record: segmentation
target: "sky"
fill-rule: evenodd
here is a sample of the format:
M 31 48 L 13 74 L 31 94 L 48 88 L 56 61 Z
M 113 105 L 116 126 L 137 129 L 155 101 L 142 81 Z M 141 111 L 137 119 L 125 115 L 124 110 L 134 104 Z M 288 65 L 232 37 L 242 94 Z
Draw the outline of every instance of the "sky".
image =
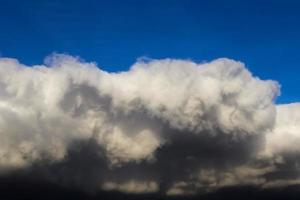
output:
M 12 57 L 27 65 L 42 64 L 45 57 L 54 52 L 68 54 L 79 57 L 87 61 L 95 61 L 103 69 L 110 72 L 125 71 L 140 57 L 148 57 L 156 59 L 168 58 L 189 59 L 198 62 L 210 61 L 217 58 L 226 57 L 244 62 L 251 72 L 262 79 L 268 79 L 277 80 L 281 86 L 281 96 L 277 99 L 277 103 L 289 103 L 299 101 L 300 97 L 299 77 L 300 69 L 298 60 L 300 51 L 299 47 L 300 43 L 300 14 L 299 10 L 300 2 L 296 0 L 261 0 L 242 1 L 232 0 L 223 1 L 169 0 L 151 0 L 147 1 L 135 0 L 105 0 L 95 1 L 91 0 L 81 1 L 77 0 L 63 1 L 58 0 L 44 1 L 30 0 L 26 1 L 8 0 L 0 0 L 0 56 L 5 57 Z

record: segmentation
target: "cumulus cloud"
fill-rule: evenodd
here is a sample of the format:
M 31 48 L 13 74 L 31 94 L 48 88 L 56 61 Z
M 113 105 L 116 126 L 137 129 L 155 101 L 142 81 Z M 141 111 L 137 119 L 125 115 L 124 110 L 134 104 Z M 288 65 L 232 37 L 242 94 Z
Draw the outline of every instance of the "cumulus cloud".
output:
M 94 63 L 86 63 L 77 58 L 65 55 L 52 55 L 46 59 L 44 65 L 26 66 L 14 59 L 0 58 L 0 172 L 5 173 L 12 170 L 24 170 L 31 175 L 37 173 L 56 183 L 88 189 L 113 190 L 129 193 L 144 193 L 161 192 L 171 195 L 192 194 L 222 187 L 238 185 L 258 185 L 262 187 L 297 183 L 298 179 L 291 179 L 282 173 L 282 169 L 288 167 L 297 173 L 298 160 L 290 157 L 299 153 L 300 105 L 298 104 L 274 105 L 275 98 L 279 95 L 279 83 L 269 80 L 262 80 L 252 75 L 241 62 L 223 58 L 200 64 L 191 61 L 170 59 L 144 61 L 140 60 L 127 71 L 114 73 L 104 71 Z M 282 178 L 274 178 L 276 173 L 282 174 Z

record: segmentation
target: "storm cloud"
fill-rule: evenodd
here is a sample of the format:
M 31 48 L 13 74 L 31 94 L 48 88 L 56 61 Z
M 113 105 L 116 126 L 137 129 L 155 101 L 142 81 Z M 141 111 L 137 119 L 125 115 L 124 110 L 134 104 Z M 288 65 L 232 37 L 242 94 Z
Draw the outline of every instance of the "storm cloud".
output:
M 300 122 L 300 104 L 275 105 L 276 98 L 280 93 L 280 86 L 276 81 L 259 79 L 251 74 L 243 63 L 224 58 L 202 63 L 197 63 L 187 60 L 165 59 L 161 60 L 138 60 L 128 71 L 111 73 L 104 71 L 95 63 L 87 63 L 73 56 L 55 54 L 45 58 L 45 65 L 26 66 L 13 59 L 0 57 L 0 174 L 5 175 L 13 173 L 28 177 L 37 177 L 64 186 L 91 192 L 96 191 L 119 191 L 125 193 L 159 193 L 165 195 L 189 195 L 217 190 L 225 187 L 250 185 L 261 188 L 282 187 L 299 184 Z

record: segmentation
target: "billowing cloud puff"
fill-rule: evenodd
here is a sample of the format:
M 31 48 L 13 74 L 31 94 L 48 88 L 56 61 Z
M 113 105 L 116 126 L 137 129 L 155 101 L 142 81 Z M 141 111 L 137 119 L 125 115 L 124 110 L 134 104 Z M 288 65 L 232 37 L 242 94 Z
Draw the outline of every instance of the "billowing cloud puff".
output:
M 191 61 L 170 59 L 139 61 L 132 66 L 129 71 L 114 73 L 104 71 L 94 63 L 85 63 L 74 57 L 63 55 L 52 55 L 46 59 L 45 65 L 27 66 L 20 64 L 16 59 L 0 58 L 0 171 L 16 169 L 33 169 L 30 173 L 36 172 L 64 185 L 76 184 L 80 187 L 107 190 L 117 190 L 129 193 L 147 193 L 162 191 L 169 195 L 192 194 L 200 191 L 234 185 L 251 184 L 265 186 L 280 182 L 266 176 L 281 169 L 286 160 L 283 153 L 288 152 L 298 153 L 299 104 L 275 106 L 274 101 L 279 93 L 279 86 L 277 82 L 269 80 L 262 80 L 252 75 L 245 67 L 243 63 L 228 59 L 218 59 L 211 62 L 198 64 Z M 75 174 L 76 180 L 68 176 L 69 172 Z
M 277 105 L 277 112 L 276 125 L 272 132 L 266 135 L 267 139 L 266 149 L 266 153 L 270 154 L 289 153 L 300 153 L 300 103 L 293 103 L 295 104 Z

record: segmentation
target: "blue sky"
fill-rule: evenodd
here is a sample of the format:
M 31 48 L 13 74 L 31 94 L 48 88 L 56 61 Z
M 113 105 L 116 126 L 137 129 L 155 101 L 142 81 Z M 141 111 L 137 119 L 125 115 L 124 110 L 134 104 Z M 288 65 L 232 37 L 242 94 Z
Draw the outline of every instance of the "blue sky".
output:
M 63 53 L 79 56 L 87 61 L 95 61 L 104 69 L 108 71 L 116 71 L 127 70 L 136 59 L 143 56 L 154 58 L 172 58 L 191 59 L 198 62 L 210 60 L 221 57 L 226 57 L 243 61 L 253 74 L 263 79 L 271 79 L 278 80 L 282 86 L 282 94 L 277 103 L 288 103 L 300 100 L 300 66 L 299 62 L 300 48 L 300 1 L 282 0 L 251 0 L 247 1 L 221 0 L 209 0 L 205 1 L 197 0 L 101 0 L 96 1 L 60 0 L 39 1 L 31 0 L 24 1 L 8 0 L 0 0 L 0 56 L 5 57 L 13 57 L 28 65 L 40 64 L 46 56 L 54 52 Z

